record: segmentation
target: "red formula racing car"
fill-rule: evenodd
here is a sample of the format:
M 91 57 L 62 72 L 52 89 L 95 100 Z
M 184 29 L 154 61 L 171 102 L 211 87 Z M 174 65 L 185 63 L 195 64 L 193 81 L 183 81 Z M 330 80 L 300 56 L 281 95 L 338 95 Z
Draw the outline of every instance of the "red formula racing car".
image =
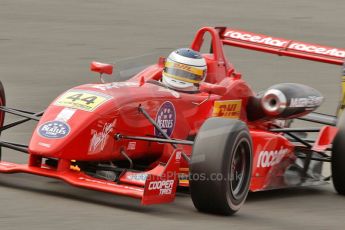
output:
M 202 54 L 207 64 L 207 78 L 197 86 L 199 91 L 192 93 L 177 91 L 166 86 L 161 81 L 165 58 L 160 57 L 157 63 L 146 68 L 128 80 L 121 82 L 104 83 L 102 75 L 112 73 L 113 65 L 92 62 L 91 69 L 101 74 L 102 83 L 77 86 L 63 93 L 52 102 L 45 111 L 35 113 L 6 107 L 4 88 L 0 84 L 0 132 L 30 120 L 39 121 L 28 146 L 1 140 L 0 146 L 23 152 L 28 154 L 28 164 L 22 164 L 0 161 L 0 173 L 27 173 L 60 179 L 72 185 L 137 198 L 145 205 L 174 201 L 177 186 L 189 187 L 194 206 L 200 211 L 228 215 L 235 213 L 243 204 L 249 191 L 258 191 L 295 186 L 320 184 L 332 179 L 336 190 L 340 194 L 345 195 L 345 118 L 312 112 L 323 102 L 323 97 L 317 90 L 301 84 L 285 83 L 275 85 L 256 95 L 224 55 L 222 46 L 229 45 L 276 54 L 340 65 L 344 64 L 345 50 L 277 38 L 226 28 L 205 27 L 199 30 L 190 48 L 198 52 L 203 45 L 204 35 L 209 34 L 211 38 L 211 52 Z M 285 124 L 292 119 L 301 119 L 322 124 L 322 128 L 292 128 Z M 322 176 L 322 162 L 331 162 L 332 177 Z M 10 124 L 4 124 L 5 113 L 14 114 L 23 118 Z M 311 139 L 306 136 L 307 132 L 317 132 L 317 138 Z M 338 110 L 340 116 L 344 101 Z

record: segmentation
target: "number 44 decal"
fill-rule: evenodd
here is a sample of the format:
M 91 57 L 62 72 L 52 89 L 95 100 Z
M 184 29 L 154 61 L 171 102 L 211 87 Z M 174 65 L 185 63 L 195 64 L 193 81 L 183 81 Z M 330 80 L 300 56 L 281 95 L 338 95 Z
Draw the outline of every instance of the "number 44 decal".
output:
M 71 108 L 78 109 L 90 112 L 93 111 L 101 105 L 112 98 L 112 96 L 97 92 L 85 90 L 69 90 L 59 97 L 54 103 L 54 105 L 67 107 Z
M 83 95 L 85 94 L 80 93 L 67 97 L 67 99 L 69 99 L 74 102 L 79 100 L 84 102 L 88 105 L 93 103 L 97 100 L 97 96 L 92 96 L 82 97 L 86 95 Z

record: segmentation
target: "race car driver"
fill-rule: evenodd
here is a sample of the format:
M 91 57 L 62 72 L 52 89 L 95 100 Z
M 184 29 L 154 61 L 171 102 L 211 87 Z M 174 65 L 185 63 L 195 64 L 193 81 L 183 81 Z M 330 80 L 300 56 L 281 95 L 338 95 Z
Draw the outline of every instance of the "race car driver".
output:
M 172 52 L 168 57 L 165 63 L 162 75 L 162 82 L 168 87 L 177 91 L 192 92 L 198 91 L 198 84 L 206 79 L 207 67 L 205 58 L 202 57 L 200 53 L 189 48 L 181 48 Z

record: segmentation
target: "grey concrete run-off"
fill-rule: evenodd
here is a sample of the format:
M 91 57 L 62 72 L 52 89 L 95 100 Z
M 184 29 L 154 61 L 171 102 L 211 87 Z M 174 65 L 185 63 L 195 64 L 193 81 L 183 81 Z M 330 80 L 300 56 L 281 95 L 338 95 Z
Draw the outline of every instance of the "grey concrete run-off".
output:
M 129 57 L 156 52 L 162 52 L 166 55 L 175 48 L 188 46 L 198 28 L 202 26 L 227 26 L 255 32 L 338 47 L 344 47 L 345 4 L 343 0 L 323 1 L 319 0 L 282 1 L 274 0 L 220 1 L 192 0 L 186 1 L 178 0 L 174 1 L 142 0 L 131 1 L 119 0 L 76 0 L 72 1 L 42 0 L 0 0 L 0 79 L 5 85 L 9 106 L 36 111 L 42 110 L 61 92 L 76 85 L 98 81 L 98 75 L 89 72 L 89 61 L 96 60 L 112 63 Z M 243 208 L 235 217 L 222 217 L 198 213 L 194 208 L 189 195 L 179 193 L 175 203 L 155 206 L 143 207 L 136 201 L 126 198 L 75 188 L 56 180 L 21 174 L 16 175 L 0 175 L 0 230 L 20 229 L 183 229 L 344 229 L 345 198 L 336 195 L 331 185 L 317 187 L 283 190 L 250 194 L 248 200 Z M 256 91 L 263 90 L 276 83 L 283 82 L 297 82 L 311 85 L 325 95 L 326 101 L 318 111 L 333 114 L 338 103 L 340 88 L 340 68 L 336 66 L 284 58 L 231 48 L 227 48 L 226 54 Z M 5 137 L 19 142 L 27 143 L 35 123 L 12 129 Z M 5 160 L 24 162 L 26 157 L 12 151 L 6 151 Z

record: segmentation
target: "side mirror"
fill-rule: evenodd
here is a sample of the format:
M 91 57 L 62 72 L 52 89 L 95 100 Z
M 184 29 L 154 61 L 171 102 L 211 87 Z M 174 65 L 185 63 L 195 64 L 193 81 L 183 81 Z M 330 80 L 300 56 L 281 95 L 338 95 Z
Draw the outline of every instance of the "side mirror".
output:
M 90 69 L 91 71 L 100 73 L 101 75 L 104 74 L 108 74 L 108 75 L 112 74 L 113 70 L 113 65 L 104 63 L 100 63 L 100 62 L 93 61 L 92 63 L 91 61 Z
M 204 82 L 202 82 L 199 84 L 199 88 L 200 92 L 204 92 L 210 94 L 214 94 L 219 95 L 221 96 L 225 94 L 227 90 L 228 89 L 224 86 L 213 84 L 208 83 Z

